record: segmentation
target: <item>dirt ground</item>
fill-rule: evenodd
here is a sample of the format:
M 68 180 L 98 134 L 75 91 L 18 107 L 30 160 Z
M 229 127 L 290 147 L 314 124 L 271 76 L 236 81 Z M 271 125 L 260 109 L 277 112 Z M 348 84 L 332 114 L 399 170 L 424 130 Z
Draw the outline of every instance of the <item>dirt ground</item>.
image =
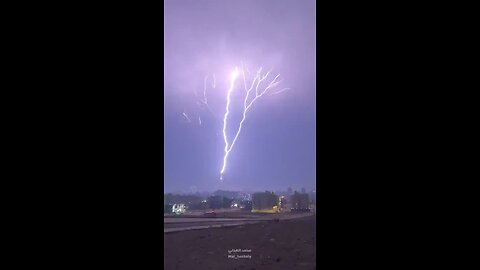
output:
M 315 215 L 304 218 L 289 220 L 271 221 L 229 228 L 219 228 L 178 232 L 165 234 L 164 245 L 164 265 L 166 270 L 220 270 L 224 269 L 233 270 L 283 269 L 287 270 L 294 269 L 316 269 L 316 248 Z

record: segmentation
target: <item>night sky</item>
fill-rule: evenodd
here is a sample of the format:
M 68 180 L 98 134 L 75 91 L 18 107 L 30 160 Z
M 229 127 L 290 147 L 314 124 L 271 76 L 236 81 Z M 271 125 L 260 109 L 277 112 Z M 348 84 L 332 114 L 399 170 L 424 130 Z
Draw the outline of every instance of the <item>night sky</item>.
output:
M 316 63 L 315 0 L 248 1 L 208 0 L 165 0 L 164 27 L 164 95 L 165 99 L 164 144 L 164 182 L 165 192 L 208 191 L 220 189 L 249 191 L 299 189 L 304 187 L 308 190 L 315 188 L 316 169 L 315 160 L 316 137 L 315 100 L 316 86 L 315 69 Z M 291 89 L 276 95 L 266 95 L 259 99 L 248 113 L 241 134 L 229 157 L 223 183 L 219 179 L 223 158 L 224 143 L 222 133 L 223 121 L 230 73 L 243 61 L 251 71 L 262 67 L 266 70 L 272 70 L 272 75 L 281 74 L 282 81 L 277 90 L 287 87 Z M 240 119 L 244 94 L 243 79 L 238 78 L 232 96 L 231 113 L 228 119 L 227 133 L 230 141 L 233 137 Z M 208 102 L 214 114 L 197 104 L 197 97 L 203 96 L 205 75 L 212 77 L 213 72 L 216 78 L 216 88 L 207 87 Z M 190 123 L 183 115 L 185 111 Z

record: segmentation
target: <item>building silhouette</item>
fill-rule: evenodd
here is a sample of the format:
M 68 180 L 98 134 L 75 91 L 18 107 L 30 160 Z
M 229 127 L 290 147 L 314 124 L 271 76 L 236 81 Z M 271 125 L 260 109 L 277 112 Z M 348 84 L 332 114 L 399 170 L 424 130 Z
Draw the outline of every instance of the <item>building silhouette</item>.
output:
M 272 192 L 265 191 L 265 192 L 258 193 L 254 193 L 252 196 L 252 212 L 263 212 L 272 213 L 279 212 L 279 197 Z
M 291 210 L 292 211 L 309 211 L 309 199 L 308 194 L 295 192 L 290 198 Z

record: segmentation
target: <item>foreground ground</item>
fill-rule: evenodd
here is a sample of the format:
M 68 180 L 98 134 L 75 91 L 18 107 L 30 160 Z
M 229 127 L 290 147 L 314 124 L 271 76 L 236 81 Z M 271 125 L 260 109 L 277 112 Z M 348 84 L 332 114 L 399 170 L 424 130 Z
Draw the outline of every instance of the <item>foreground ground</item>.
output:
M 165 270 L 190 270 L 227 269 L 231 270 L 250 269 L 316 269 L 315 246 L 316 242 L 315 227 L 315 216 L 289 220 L 271 221 L 237 227 L 208 229 L 187 231 L 165 234 L 164 250 Z

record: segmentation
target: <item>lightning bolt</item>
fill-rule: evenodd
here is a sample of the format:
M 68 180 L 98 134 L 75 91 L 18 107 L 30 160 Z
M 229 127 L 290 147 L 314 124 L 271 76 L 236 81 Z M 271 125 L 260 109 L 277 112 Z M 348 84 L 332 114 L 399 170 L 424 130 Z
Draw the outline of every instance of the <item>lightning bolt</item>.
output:
M 269 73 L 268 73 L 262 78 L 261 79 L 258 75 L 254 80 L 251 87 L 249 89 L 245 88 L 247 93 L 246 94 L 244 101 L 244 103 L 242 119 L 240 122 L 239 127 L 235 136 L 229 149 L 229 153 L 231 151 L 241 132 L 247 113 L 254 103 L 262 96 L 271 88 L 278 84 L 276 81 L 280 74 L 277 75 L 274 79 L 264 90 L 260 92 L 260 95 L 258 92 L 258 88 L 261 82 L 267 78 Z M 253 88 L 253 84 L 255 83 L 255 79 L 257 79 L 256 96 L 249 102 L 247 102 L 250 94 Z M 245 79 L 245 74 L 246 73 L 242 72 L 244 77 Z
M 223 180 L 223 174 L 225 170 L 228 155 L 230 151 L 229 150 L 229 145 L 226 133 L 227 121 L 228 116 L 229 112 L 230 103 L 231 99 L 230 98 L 233 91 L 235 85 L 235 81 L 238 76 L 238 67 L 236 67 L 234 72 L 232 73 L 231 78 L 231 82 L 230 87 L 228 91 L 227 96 L 226 110 L 223 121 L 223 136 L 225 144 L 224 153 L 223 164 L 222 168 L 220 172 L 221 175 L 220 180 Z
M 234 88 L 234 84 L 235 80 L 238 75 L 238 71 L 237 67 L 232 75 L 231 84 L 227 95 L 227 99 L 226 112 L 224 116 L 223 127 L 223 134 L 225 145 L 224 152 L 223 165 L 220 172 L 220 179 L 222 182 L 229 154 L 233 148 L 241 132 L 247 113 L 256 101 L 265 94 L 268 90 L 273 88 L 278 85 L 281 81 L 277 81 L 281 74 L 276 75 L 272 81 L 262 90 L 259 85 L 269 77 L 270 71 L 269 71 L 264 75 L 261 74 L 262 68 L 260 67 L 255 76 L 250 86 L 251 87 L 247 87 L 245 72 L 245 68 L 242 63 L 242 71 L 244 86 L 246 94 L 244 99 L 243 106 L 242 118 L 239 124 L 237 131 L 233 140 L 229 145 L 226 134 L 227 118 L 229 113 L 230 99 L 231 94 Z M 280 90 L 272 94 L 277 94 L 284 91 L 288 89 L 288 88 Z M 253 97 L 253 90 L 255 86 L 255 90 L 254 92 L 255 96 Z M 249 101 L 250 95 L 254 98 Z M 246 73 L 249 73 L 248 68 Z
M 207 92 L 207 87 L 208 75 L 204 77 L 204 82 L 203 97 L 199 99 L 197 95 L 198 101 L 197 101 L 200 106 L 200 104 L 204 106 L 203 108 L 206 108 L 210 114 L 216 118 L 217 118 L 215 114 L 208 103 Z M 213 77 L 212 87 L 215 88 L 215 74 L 214 72 Z

